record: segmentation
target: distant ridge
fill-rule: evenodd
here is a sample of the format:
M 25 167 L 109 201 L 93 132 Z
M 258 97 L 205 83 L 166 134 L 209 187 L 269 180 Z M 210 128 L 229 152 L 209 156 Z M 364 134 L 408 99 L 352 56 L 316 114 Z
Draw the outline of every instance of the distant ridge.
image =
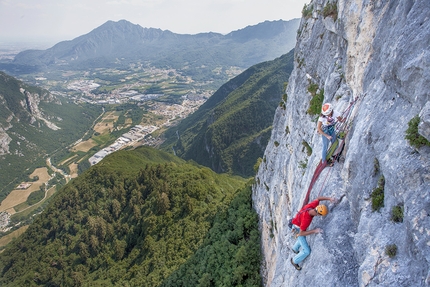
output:
M 257 63 L 274 59 L 294 48 L 296 32 L 299 24 L 299 18 L 288 21 L 267 21 L 232 32 L 226 35 L 211 32 L 192 35 L 186 34 L 177 34 L 170 31 L 152 28 L 145 28 L 124 20 L 107 22 L 88 33 L 69 41 L 60 42 L 47 50 L 27 50 L 19 53 L 11 63 L 2 64 L 0 68 L 16 75 L 47 69 L 83 69 L 126 65 L 137 62 L 146 63 L 150 62 L 154 66 L 178 68 L 182 68 L 186 65 L 193 67 L 207 66 L 209 70 L 216 66 L 235 66 L 243 68 L 247 68 Z

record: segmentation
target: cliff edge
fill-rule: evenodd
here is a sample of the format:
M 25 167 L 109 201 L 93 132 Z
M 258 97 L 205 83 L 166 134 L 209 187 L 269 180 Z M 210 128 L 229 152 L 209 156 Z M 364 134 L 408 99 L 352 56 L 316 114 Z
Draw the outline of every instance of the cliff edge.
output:
M 429 140 L 430 79 L 430 0 L 383 1 L 343 0 L 334 1 L 314 0 L 304 8 L 295 49 L 295 66 L 286 91 L 288 97 L 285 108 L 278 107 L 275 115 L 272 134 L 257 174 L 253 192 L 254 207 L 259 215 L 262 238 L 263 263 L 262 270 L 265 286 L 400 286 L 430 286 L 430 146 L 415 148 L 404 138 L 411 119 L 420 115 L 419 132 Z M 310 199 L 320 196 L 333 196 L 341 200 L 336 204 L 329 204 L 330 213 L 324 218 L 315 218 L 309 228 L 321 227 L 325 232 L 306 237 L 313 252 L 303 263 L 303 269 L 297 272 L 289 261 L 294 254 L 291 250 L 294 240 L 287 225 L 289 220 L 301 207 L 316 167 L 321 158 L 321 137 L 316 132 L 316 116 L 308 112 L 313 92 L 324 96 L 324 102 L 331 102 L 336 110 L 343 111 L 355 97 L 359 97 L 351 113 L 351 125 L 340 160 L 331 168 L 324 169 L 312 189 Z M 376 209 L 370 195 L 377 187 L 383 190 L 383 201 Z M 393 213 L 397 210 L 404 211 L 401 219 L 393 220 Z M 387 251 L 390 246 L 396 246 L 396 253 Z

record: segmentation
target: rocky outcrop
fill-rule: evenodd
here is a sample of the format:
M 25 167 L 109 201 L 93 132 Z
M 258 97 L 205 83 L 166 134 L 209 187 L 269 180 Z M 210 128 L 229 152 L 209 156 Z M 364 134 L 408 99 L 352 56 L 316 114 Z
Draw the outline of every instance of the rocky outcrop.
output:
M 41 102 L 48 103 L 54 103 L 60 105 L 61 103 L 56 97 L 45 90 L 38 88 L 28 86 L 14 78 L 0 71 L 0 104 L 1 108 L 0 119 L 0 155 L 6 154 L 10 153 L 10 144 L 16 140 L 19 147 L 18 139 L 23 140 L 26 138 L 21 135 L 20 124 L 25 125 L 29 125 L 29 128 L 39 128 L 43 125 L 54 131 L 60 129 L 57 125 L 52 122 L 52 119 L 59 121 L 59 117 L 51 116 L 39 107 Z
M 310 3 L 311 13 L 301 21 L 295 51 L 295 68 L 288 82 L 286 109 L 278 108 L 274 119 L 272 135 L 257 174 L 253 192 L 254 207 L 259 215 L 262 238 L 263 263 L 262 272 L 266 286 L 430 286 L 430 149 L 426 147 L 415 149 L 405 140 L 405 132 L 411 119 L 417 115 L 422 116 L 418 131 L 427 138 L 428 108 L 430 97 L 430 52 L 428 39 L 430 39 L 430 2 L 426 0 L 384 1 L 342 0 L 336 1 L 315 0 Z M 290 249 L 294 242 L 287 225 L 288 221 L 301 207 L 316 166 L 321 158 L 321 138 L 316 132 L 316 117 L 307 113 L 312 95 L 307 91 L 311 84 L 324 91 L 324 101 L 332 103 L 338 111 L 343 111 L 354 97 L 360 98 L 353 108 L 351 126 L 341 160 L 332 168 L 324 168 L 309 197 L 333 196 L 341 200 L 336 204 L 329 204 L 330 214 L 323 218 L 315 218 L 310 228 L 321 227 L 325 232 L 306 237 L 313 253 L 303 262 L 303 269 L 297 272 L 288 260 L 294 255 Z M 372 206 L 371 194 L 381 178 L 385 178 L 383 206 L 375 212 Z M 397 209 L 403 210 L 402 222 L 393 221 L 392 212 Z M 387 246 L 397 246 L 397 253 L 392 257 L 388 256 Z M 308 156 L 303 146 L 304 141 L 312 148 L 312 155 Z
M 50 96 L 42 95 L 31 93 L 22 88 L 21 87 L 20 92 L 25 95 L 25 100 L 22 101 L 22 105 L 24 109 L 25 108 L 29 111 L 31 115 L 31 119 L 30 123 L 33 124 L 38 120 L 43 121 L 49 129 L 56 130 L 60 129 L 59 127 L 47 119 L 45 118 L 43 114 L 39 108 L 39 104 L 42 98 L 43 99 L 44 99 L 48 101 L 56 101 Z
M 8 134 L 5 131 L 1 126 L 0 129 L 0 155 L 3 155 L 9 153 L 9 144 L 12 140 Z

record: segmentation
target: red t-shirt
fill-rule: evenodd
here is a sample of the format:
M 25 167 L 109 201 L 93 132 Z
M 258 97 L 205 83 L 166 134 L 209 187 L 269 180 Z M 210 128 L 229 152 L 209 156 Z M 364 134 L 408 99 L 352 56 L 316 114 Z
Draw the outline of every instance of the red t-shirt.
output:
M 305 232 L 311 223 L 313 218 L 308 212 L 311 208 L 312 209 L 316 208 L 319 204 L 319 200 L 315 200 L 310 203 L 304 206 L 297 215 L 296 215 L 292 221 L 293 224 L 300 227 L 300 231 L 301 230 Z

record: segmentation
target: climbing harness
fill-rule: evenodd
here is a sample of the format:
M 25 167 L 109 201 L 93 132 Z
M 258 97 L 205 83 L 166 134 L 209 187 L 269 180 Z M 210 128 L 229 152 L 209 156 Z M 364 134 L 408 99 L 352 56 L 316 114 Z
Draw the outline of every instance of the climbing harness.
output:
M 322 130 L 323 128 L 324 133 L 326 133 L 331 134 L 334 130 L 335 132 L 335 124 L 332 125 L 323 127 Z

